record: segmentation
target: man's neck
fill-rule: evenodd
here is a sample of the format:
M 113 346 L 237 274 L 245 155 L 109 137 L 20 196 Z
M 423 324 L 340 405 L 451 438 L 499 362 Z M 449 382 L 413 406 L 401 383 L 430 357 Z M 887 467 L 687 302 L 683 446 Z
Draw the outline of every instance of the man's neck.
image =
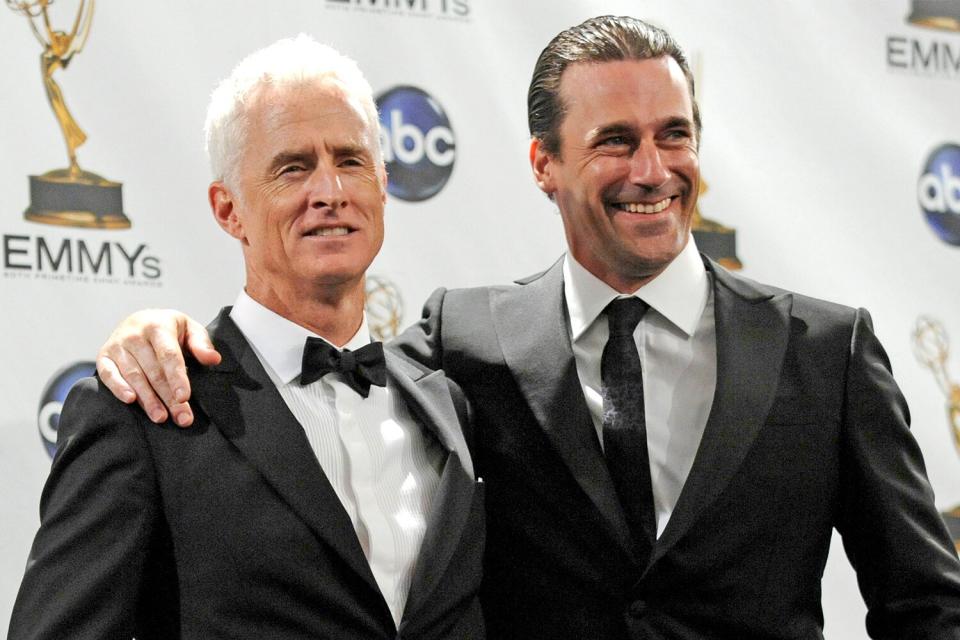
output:
M 335 346 L 342 347 L 356 334 L 362 323 L 365 298 L 363 280 L 351 286 L 322 287 L 312 292 L 298 291 L 289 288 L 282 290 L 276 287 L 264 287 L 253 284 L 248 280 L 245 291 L 254 300 L 275 313 L 317 334 Z

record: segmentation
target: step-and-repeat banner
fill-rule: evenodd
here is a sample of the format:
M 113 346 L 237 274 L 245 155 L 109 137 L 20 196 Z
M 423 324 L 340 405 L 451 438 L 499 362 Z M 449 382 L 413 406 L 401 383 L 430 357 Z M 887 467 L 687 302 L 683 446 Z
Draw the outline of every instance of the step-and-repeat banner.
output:
M 528 165 L 525 96 L 531 68 L 542 47 L 560 30 L 595 14 L 633 14 L 668 28 L 692 54 L 704 124 L 700 166 L 707 188 L 700 198 L 699 244 L 752 278 L 870 310 L 908 401 L 941 512 L 960 504 L 960 347 L 950 348 L 960 329 L 960 0 L 730 0 L 712 3 L 683 0 L 286 0 L 281 3 L 253 0 L 104 0 L 8 1 L 0 10 L 0 327 L 0 515 L 0 629 L 6 627 L 38 519 L 38 501 L 55 445 L 60 404 L 73 381 L 91 372 L 94 353 L 119 318 L 140 307 L 177 307 L 204 321 L 233 300 L 242 283 L 241 253 L 213 221 L 206 203 L 207 170 L 201 126 L 210 89 L 245 55 L 278 39 L 306 32 L 357 59 L 377 94 L 390 181 L 385 243 L 368 283 L 370 317 L 383 336 L 413 321 L 431 289 L 505 282 L 546 268 L 565 248 L 556 209 L 534 186 Z M 863 606 L 841 547 L 835 543 L 824 581 L 826 635 L 837 640 L 863 638 Z

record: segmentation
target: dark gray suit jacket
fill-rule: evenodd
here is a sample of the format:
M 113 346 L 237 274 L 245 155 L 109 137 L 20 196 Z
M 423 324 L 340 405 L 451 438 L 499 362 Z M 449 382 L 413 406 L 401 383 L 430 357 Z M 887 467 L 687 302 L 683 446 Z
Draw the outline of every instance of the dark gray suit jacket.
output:
M 478 596 L 484 539 L 483 486 L 476 483 L 461 426 L 467 423 L 467 405 L 447 378 L 387 353 L 388 374 L 420 425 L 448 451 L 401 624 L 398 631 L 362 551 L 349 518 L 318 463 L 302 430 L 225 309 L 210 330 L 224 361 L 214 368 L 191 367 L 196 424 L 192 429 L 151 425 L 140 409 L 121 404 L 94 378 L 82 382 L 70 393 L 61 417 L 58 450 L 41 502 L 41 522 L 11 621 L 10 640 L 81 638 L 366 638 L 479 639 L 485 637 Z
M 474 461 L 486 484 L 488 538 L 482 599 L 491 638 L 544 639 L 822 639 L 821 579 L 833 529 L 840 532 L 869 610 L 866 627 L 874 638 L 960 639 L 960 565 L 935 506 L 918 446 L 908 431 L 908 411 L 867 313 L 761 285 L 730 273 L 707 260 L 713 279 L 717 342 L 718 378 L 713 405 L 695 461 L 671 518 L 647 566 L 636 566 L 629 553 L 629 534 L 579 384 L 565 313 L 561 263 L 519 285 L 436 292 L 427 302 L 422 322 L 393 343 L 408 355 L 445 372 L 462 386 L 474 410 Z

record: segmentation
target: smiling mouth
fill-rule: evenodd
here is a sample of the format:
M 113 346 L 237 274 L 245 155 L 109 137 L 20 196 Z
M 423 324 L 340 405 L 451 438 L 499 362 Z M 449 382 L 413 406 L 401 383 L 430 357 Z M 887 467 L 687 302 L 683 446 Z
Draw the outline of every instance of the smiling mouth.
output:
M 328 227 L 315 229 L 305 234 L 307 236 L 321 237 L 338 236 L 345 236 L 352 232 L 348 227 L 337 226 L 339 227 Z
M 670 206 L 674 198 L 671 196 L 655 203 L 623 202 L 613 203 L 612 206 L 622 211 L 632 213 L 649 214 L 653 214 L 661 212 Z

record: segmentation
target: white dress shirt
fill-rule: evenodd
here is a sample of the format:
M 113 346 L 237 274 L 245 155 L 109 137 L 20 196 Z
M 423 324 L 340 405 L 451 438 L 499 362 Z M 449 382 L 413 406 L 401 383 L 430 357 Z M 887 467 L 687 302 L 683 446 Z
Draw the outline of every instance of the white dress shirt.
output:
M 646 428 L 658 536 L 664 531 L 693 463 L 709 414 L 715 391 L 717 370 L 714 309 L 711 282 L 691 237 L 683 250 L 662 273 L 632 294 L 647 303 L 650 308 L 634 333 L 642 365 Z M 564 263 L 564 288 L 572 345 L 581 386 L 602 447 L 601 355 L 609 334 L 604 308 L 616 297 L 625 297 L 589 272 L 568 254 Z
M 374 576 L 397 624 L 401 619 L 430 510 L 446 454 L 441 445 L 415 422 L 389 377 L 386 387 L 372 386 L 366 400 L 344 382 L 340 374 L 331 373 L 304 387 L 299 382 L 305 339 L 316 334 L 271 311 L 241 291 L 230 315 L 250 344 L 290 410 L 303 427 L 313 452 L 350 518 Z M 359 330 L 343 348 L 355 350 L 371 342 L 365 316 Z

